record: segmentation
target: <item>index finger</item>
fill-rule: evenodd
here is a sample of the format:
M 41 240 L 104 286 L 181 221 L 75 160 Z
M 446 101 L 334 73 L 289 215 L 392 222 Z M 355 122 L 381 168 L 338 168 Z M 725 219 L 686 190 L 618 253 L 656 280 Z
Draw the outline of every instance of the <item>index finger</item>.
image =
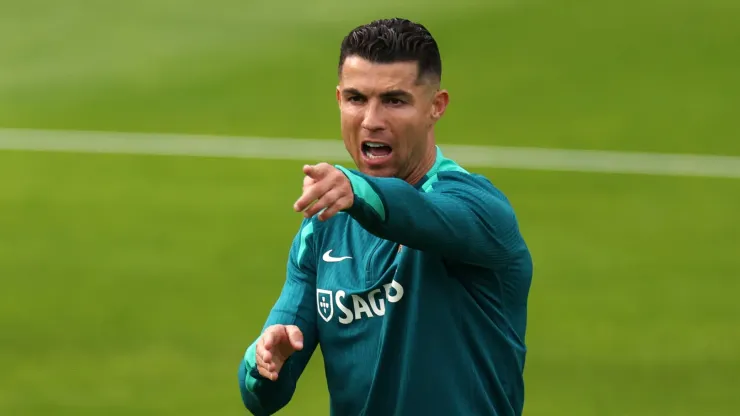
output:
M 327 174 L 331 166 L 326 163 L 320 163 L 316 165 L 304 165 L 303 170 L 304 174 L 311 177 L 315 179 L 320 179 Z

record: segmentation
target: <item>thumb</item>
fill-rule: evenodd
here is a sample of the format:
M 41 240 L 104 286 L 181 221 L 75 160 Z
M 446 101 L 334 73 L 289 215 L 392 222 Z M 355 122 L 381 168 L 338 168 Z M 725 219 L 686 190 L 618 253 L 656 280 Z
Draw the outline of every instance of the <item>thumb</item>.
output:
M 297 351 L 301 350 L 303 347 L 303 335 L 301 331 L 298 326 L 290 325 L 286 327 L 287 334 L 290 341 L 291 346 Z

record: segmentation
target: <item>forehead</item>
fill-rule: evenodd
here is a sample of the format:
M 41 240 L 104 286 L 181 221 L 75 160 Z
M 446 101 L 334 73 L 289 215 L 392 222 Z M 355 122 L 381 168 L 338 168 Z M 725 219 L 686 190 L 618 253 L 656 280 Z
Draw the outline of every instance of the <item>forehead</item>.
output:
M 342 67 L 340 82 L 340 88 L 353 88 L 368 93 L 399 89 L 410 91 L 420 87 L 418 81 L 418 66 L 416 62 L 375 63 L 356 56 L 351 56 L 346 59 Z

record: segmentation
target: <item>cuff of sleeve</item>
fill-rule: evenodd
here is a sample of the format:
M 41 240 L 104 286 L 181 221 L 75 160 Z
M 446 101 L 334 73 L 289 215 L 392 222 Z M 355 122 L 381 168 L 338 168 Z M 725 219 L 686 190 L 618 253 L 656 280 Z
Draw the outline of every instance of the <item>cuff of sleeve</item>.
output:
M 257 368 L 256 359 L 256 342 L 255 342 L 249 346 L 245 353 L 243 361 L 245 369 L 245 378 L 244 383 L 247 389 L 251 392 L 255 392 L 259 382 L 263 379 Z
M 363 174 L 346 168 L 340 165 L 335 165 L 336 168 L 343 172 L 350 182 L 355 197 L 355 201 L 360 200 L 366 205 L 371 208 L 374 213 L 383 221 L 385 221 L 386 215 L 386 208 L 379 194 L 370 182 L 366 180 Z

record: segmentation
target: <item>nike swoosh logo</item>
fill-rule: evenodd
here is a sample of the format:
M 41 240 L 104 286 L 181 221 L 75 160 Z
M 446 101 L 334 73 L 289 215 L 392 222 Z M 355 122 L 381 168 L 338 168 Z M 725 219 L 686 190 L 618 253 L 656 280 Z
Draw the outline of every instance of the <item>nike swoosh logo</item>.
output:
M 331 254 L 333 250 L 330 250 L 323 254 L 323 260 L 326 262 L 340 262 L 344 260 L 350 259 L 353 258 L 349 256 L 339 257 L 332 257 Z

